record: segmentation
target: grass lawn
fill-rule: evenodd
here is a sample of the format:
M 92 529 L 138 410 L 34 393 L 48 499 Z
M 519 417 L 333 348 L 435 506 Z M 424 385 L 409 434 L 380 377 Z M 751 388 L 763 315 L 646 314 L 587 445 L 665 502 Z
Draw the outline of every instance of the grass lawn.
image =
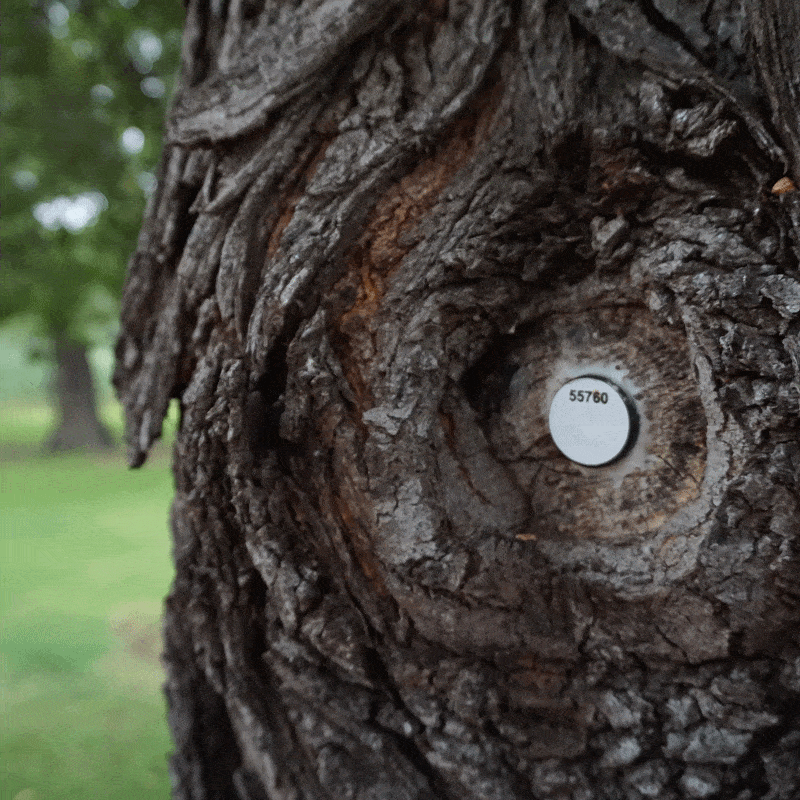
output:
M 134 800 L 169 797 L 166 757 L 170 749 L 161 689 L 162 673 L 159 661 L 161 604 L 171 579 L 170 546 L 167 518 L 172 489 L 167 446 L 161 445 L 141 471 L 127 470 L 122 449 L 112 454 L 46 456 L 36 451 L 47 432 L 51 416 L 41 404 L 0 404 L 0 664 L 2 668 L 2 727 L 0 747 L 0 800 Z

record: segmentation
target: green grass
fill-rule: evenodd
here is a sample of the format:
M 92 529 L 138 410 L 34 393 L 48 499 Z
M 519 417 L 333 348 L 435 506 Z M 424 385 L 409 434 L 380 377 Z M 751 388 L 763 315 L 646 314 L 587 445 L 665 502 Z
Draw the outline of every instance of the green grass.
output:
M 127 470 L 121 450 L 108 455 L 39 455 L 35 448 L 45 437 L 52 420 L 40 404 L 0 404 L 0 592 L 2 691 L 2 742 L 0 746 L 0 800 L 54 800 L 167 798 L 169 794 L 166 760 L 170 747 L 160 686 L 164 677 L 159 663 L 161 606 L 171 578 L 167 516 L 172 490 L 167 449 L 163 444 L 141 471 Z

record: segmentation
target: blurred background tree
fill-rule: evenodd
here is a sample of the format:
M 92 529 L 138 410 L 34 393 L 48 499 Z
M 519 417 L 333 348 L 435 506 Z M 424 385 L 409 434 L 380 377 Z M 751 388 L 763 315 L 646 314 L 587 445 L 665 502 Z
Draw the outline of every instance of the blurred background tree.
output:
M 1 85 L 3 132 L 0 152 L 3 208 L 2 239 L 3 266 L 0 293 L 0 324 L 18 321 L 29 334 L 26 356 L 52 364 L 52 395 L 59 421 L 47 444 L 55 450 L 107 446 L 111 439 L 98 418 L 95 387 L 88 357 L 91 348 L 109 347 L 115 335 L 119 300 L 127 258 L 134 248 L 145 202 L 155 184 L 153 169 L 160 151 L 163 120 L 179 59 L 184 6 L 176 0 L 164 3 L 157 0 L 8 0 L 3 8 Z

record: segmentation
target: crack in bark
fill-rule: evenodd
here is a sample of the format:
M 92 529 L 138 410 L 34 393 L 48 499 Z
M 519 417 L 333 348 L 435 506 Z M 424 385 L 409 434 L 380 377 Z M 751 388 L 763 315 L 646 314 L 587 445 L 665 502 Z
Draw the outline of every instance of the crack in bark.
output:
M 167 608 L 167 659 L 177 797 L 387 800 L 460 796 L 472 800 L 632 800 L 643 793 L 676 800 L 709 785 L 722 798 L 751 788 L 755 797 L 789 800 L 800 790 L 791 708 L 800 691 L 796 604 L 797 426 L 794 402 L 800 362 L 795 315 L 800 198 L 768 191 L 784 169 L 763 108 L 768 97 L 788 152 L 796 154 L 776 70 L 775 30 L 753 18 L 755 56 L 710 30 L 728 6 L 676 18 L 660 0 L 437 4 L 389 18 L 394 6 L 347 0 L 338 34 L 323 20 L 333 3 L 263 7 L 234 0 L 212 21 L 203 3 L 189 4 L 183 85 L 170 124 L 170 144 L 128 280 L 116 383 L 125 400 L 134 460 L 142 460 L 171 393 L 182 395 L 173 522 L 176 580 Z M 588 368 L 622 371 L 645 414 L 641 448 L 605 473 L 566 464 L 550 444 L 545 420 L 549 396 L 562 381 Z M 713 73 L 725 51 L 739 65 L 737 95 Z M 769 83 L 761 106 L 747 107 L 740 95 L 759 94 L 755 70 Z M 322 30 L 330 32 L 305 54 L 299 45 Z M 215 778 L 209 772 L 215 746 L 224 755 Z M 785 1 L 764 0 L 770 15 Z

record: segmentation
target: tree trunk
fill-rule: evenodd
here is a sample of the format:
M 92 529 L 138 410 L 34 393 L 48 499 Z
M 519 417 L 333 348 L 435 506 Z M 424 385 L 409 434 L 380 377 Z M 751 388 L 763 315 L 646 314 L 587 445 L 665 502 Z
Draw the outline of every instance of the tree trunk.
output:
M 85 345 L 57 336 L 55 342 L 56 371 L 54 381 L 54 397 L 58 411 L 57 427 L 47 440 L 46 449 L 56 452 L 84 449 L 106 449 L 112 446 L 111 435 L 100 420 L 98 414 L 94 382 Z
M 165 652 L 175 798 L 263 800 L 468 800 L 715 798 L 787 800 L 800 796 L 800 426 L 800 192 L 800 12 L 795 0 L 557 0 L 400 3 L 372 0 L 283 4 L 232 0 L 188 5 L 181 84 L 169 118 L 160 179 L 127 278 L 115 381 L 126 408 L 130 463 L 142 464 L 172 397 L 181 400 L 172 519 L 176 578 L 166 605 Z M 584 467 L 563 456 L 548 433 L 548 408 L 559 386 L 580 375 L 598 375 L 625 392 L 638 411 L 639 434 L 622 456 L 606 466 Z

